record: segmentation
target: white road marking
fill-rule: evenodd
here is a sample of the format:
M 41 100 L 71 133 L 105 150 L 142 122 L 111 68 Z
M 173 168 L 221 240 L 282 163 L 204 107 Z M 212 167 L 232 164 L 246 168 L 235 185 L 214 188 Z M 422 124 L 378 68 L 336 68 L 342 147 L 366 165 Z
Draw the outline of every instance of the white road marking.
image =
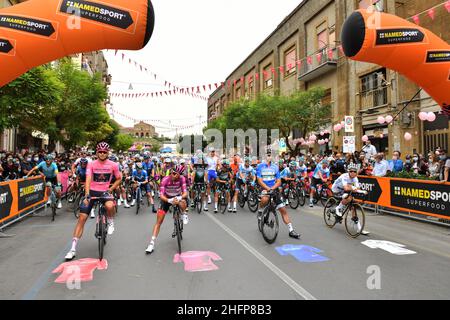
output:
M 302 287 L 291 278 L 285 273 L 266 258 L 250 245 L 243 239 L 222 223 L 210 213 L 205 214 L 211 219 L 226 232 L 231 236 L 258 259 L 276 275 L 295 291 L 298 294 L 306 300 L 317 300 L 312 294 Z

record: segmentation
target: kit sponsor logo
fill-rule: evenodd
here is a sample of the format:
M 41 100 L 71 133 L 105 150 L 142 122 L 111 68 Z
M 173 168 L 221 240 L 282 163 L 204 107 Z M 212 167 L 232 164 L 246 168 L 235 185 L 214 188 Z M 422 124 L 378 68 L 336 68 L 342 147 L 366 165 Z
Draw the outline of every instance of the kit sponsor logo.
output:
M 30 33 L 37 35 L 48 37 L 52 36 L 56 30 L 51 22 L 42 21 L 37 19 L 32 19 L 24 17 L 16 16 L 10 16 L 0 15 L 0 27 L 2 27 Z
M 423 42 L 425 36 L 420 30 L 414 29 L 387 29 L 383 30 L 377 30 L 376 45 L 388 45 L 395 44 L 412 43 Z

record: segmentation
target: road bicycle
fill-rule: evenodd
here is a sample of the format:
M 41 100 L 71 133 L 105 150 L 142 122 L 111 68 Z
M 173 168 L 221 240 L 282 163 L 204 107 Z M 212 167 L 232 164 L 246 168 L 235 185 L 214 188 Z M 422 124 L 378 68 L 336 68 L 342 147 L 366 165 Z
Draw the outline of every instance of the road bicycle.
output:
M 220 184 L 217 186 L 218 190 L 218 210 L 223 214 L 224 214 L 228 206 L 229 202 L 227 198 L 227 195 L 228 193 L 231 198 L 230 191 L 230 184 L 228 183 L 224 184 Z
M 280 196 L 278 192 L 273 190 L 271 190 L 265 193 L 263 192 L 261 196 L 269 196 L 269 201 L 267 205 L 264 209 L 262 213 L 258 213 L 258 227 L 265 241 L 270 244 L 274 243 L 277 237 L 279 229 L 279 222 L 278 218 L 276 200 Z
M 296 191 L 298 199 L 299 205 L 300 206 L 304 206 L 306 202 L 307 194 L 308 194 L 307 191 L 306 184 L 303 179 L 297 179 L 296 182 Z
M 104 254 L 104 248 L 106 244 L 107 234 L 107 211 L 104 203 L 108 201 L 114 201 L 114 197 L 109 193 L 105 193 L 102 197 L 91 197 L 90 200 L 94 202 L 98 207 L 98 213 L 96 221 L 95 237 L 97 238 L 98 242 L 99 260 L 102 261 Z
M 316 192 L 314 193 L 313 202 L 315 204 L 317 204 L 320 200 L 320 202 L 324 208 L 329 198 L 333 197 L 333 192 L 332 192 L 328 181 L 325 183 L 319 184 L 318 183 Z
M 345 226 L 347 234 L 353 238 L 357 237 L 361 234 L 364 229 L 365 223 L 365 213 L 363 208 L 360 204 L 356 202 L 354 198 L 346 205 L 342 211 L 342 215 L 341 217 L 336 214 L 336 208 L 342 199 L 343 198 L 333 195 L 333 197 L 329 198 L 327 202 L 324 207 L 324 220 L 327 227 L 332 228 L 338 223 L 342 224 L 343 219 L 345 222 Z M 367 191 L 356 191 L 363 196 L 363 202 L 367 195 Z M 350 192 L 349 194 L 350 196 L 355 192 Z
M 199 214 L 202 212 L 202 193 L 203 195 L 206 191 L 206 185 L 203 183 L 195 183 L 193 187 L 193 193 L 194 191 L 193 200 L 193 204 Z
M 293 210 L 297 209 L 300 203 L 295 182 L 284 183 L 286 184 L 283 187 L 283 195 L 285 199 L 287 199 L 289 205 Z
M 177 238 L 178 250 L 178 252 L 181 256 L 181 242 L 183 239 L 182 232 L 183 234 L 183 222 L 181 216 L 181 212 L 179 207 L 177 204 L 176 206 L 172 205 L 169 210 L 173 213 L 174 225 L 174 230 L 172 236 L 172 238 Z

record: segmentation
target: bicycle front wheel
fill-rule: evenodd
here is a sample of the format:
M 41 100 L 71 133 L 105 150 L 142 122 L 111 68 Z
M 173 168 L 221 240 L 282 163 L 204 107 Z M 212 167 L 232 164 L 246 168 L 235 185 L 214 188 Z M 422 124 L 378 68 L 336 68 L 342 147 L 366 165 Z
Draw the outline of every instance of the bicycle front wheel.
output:
M 222 193 L 219 197 L 219 204 L 220 208 L 219 209 L 222 214 L 224 214 L 227 208 L 228 202 L 224 193 Z
M 177 238 L 178 250 L 178 252 L 181 256 L 181 242 L 182 238 L 180 224 L 180 220 L 177 216 L 174 221 L 175 227 Z
M 294 210 L 298 208 L 300 201 L 299 202 L 299 197 L 296 190 L 291 189 L 290 191 L 289 189 L 288 198 L 289 206 Z
M 258 198 L 258 196 L 256 192 L 250 192 L 248 196 L 248 201 L 247 199 L 249 210 L 254 213 L 258 210 L 259 203 Z
M 338 202 L 334 197 L 330 199 L 329 198 L 324 207 L 324 220 L 327 227 L 332 228 L 336 225 L 337 222 L 335 214 L 335 210 L 338 204 Z
M 349 209 L 345 215 L 345 227 L 348 234 L 349 235 L 353 238 L 357 237 L 361 234 L 364 229 L 365 223 L 365 215 L 364 210 L 360 204 L 358 204 L 354 203 Z
M 199 215 L 202 211 L 202 200 L 201 196 L 197 196 L 196 201 L 196 208 Z
M 106 225 L 105 216 L 101 215 L 98 217 L 97 228 L 98 247 L 99 251 L 99 260 L 102 261 L 104 254 L 104 247 L 106 243 Z
M 299 205 L 303 207 L 305 205 L 306 201 L 306 194 L 304 189 L 297 189 L 297 194 L 299 201 Z
M 140 209 L 141 201 L 141 194 L 140 190 L 138 190 L 136 196 L 136 215 L 138 215 Z
M 279 229 L 279 224 L 278 217 L 274 208 L 266 208 L 263 213 L 262 216 L 262 220 L 260 221 L 262 233 L 262 235 L 265 241 L 269 244 L 270 244 L 274 243 L 277 237 Z

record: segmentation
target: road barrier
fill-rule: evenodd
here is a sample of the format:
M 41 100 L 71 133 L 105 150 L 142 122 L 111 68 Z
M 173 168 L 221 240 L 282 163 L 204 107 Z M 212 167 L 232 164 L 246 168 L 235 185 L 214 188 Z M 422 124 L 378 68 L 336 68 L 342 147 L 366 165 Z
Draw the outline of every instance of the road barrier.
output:
M 42 177 L 14 180 L 0 183 L 0 230 L 7 224 L 10 224 L 14 221 L 22 218 L 22 213 L 28 212 L 32 209 L 45 203 L 47 200 L 45 193 L 45 179 Z
M 424 216 L 436 218 L 446 223 L 450 223 L 450 183 L 438 182 L 437 181 L 379 177 L 357 176 L 362 189 L 368 191 L 368 195 L 363 201 L 376 206 L 376 211 L 381 211 L 396 214 L 403 212 L 410 215 L 412 213 Z M 362 200 L 362 195 L 354 195 L 358 200 Z M 338 176 L 333 175 L 333 182 Z M 387 211 L 386 209 L 392 209 L 392 212 Z

